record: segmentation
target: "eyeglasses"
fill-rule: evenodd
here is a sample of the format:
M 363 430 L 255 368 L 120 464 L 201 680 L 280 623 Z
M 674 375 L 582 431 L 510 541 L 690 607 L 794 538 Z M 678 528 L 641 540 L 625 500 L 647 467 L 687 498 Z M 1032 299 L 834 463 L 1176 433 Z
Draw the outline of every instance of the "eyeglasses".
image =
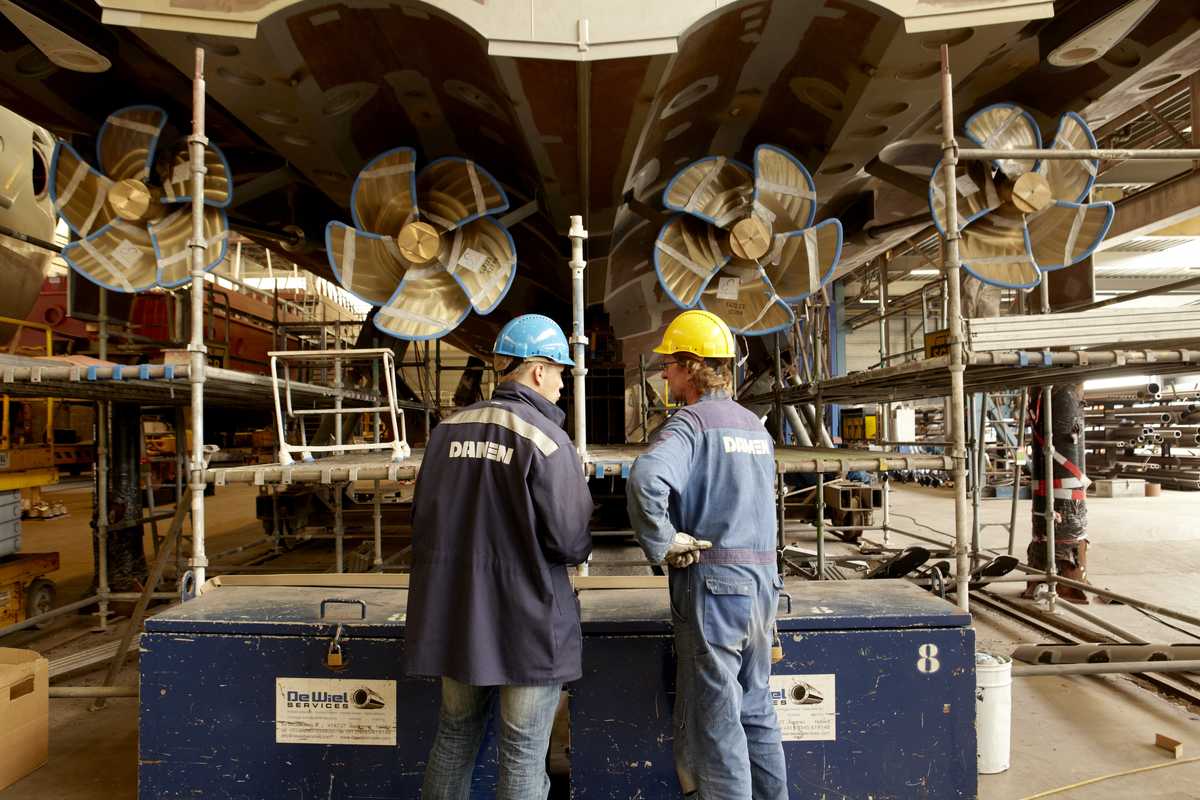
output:
M 682 366 L 687 363 L 681 359 L 665 359 L 657 363 L 657 370 L 665 370 L 671 366 L 678 365 Z

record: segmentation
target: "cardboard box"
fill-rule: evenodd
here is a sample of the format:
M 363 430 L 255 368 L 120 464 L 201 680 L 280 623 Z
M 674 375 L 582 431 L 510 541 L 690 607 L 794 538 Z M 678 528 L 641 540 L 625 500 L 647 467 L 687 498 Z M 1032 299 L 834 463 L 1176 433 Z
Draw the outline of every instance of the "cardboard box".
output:
M 48 661 L 34 651 L 0 647 L 0 791 L 43 765 L 48 756 Z

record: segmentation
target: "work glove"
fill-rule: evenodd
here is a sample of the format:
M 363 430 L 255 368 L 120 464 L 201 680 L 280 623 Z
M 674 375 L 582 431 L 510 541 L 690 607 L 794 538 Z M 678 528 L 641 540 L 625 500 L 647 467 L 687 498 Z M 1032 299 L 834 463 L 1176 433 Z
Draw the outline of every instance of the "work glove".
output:
M 712 542 L 698 539 L 686 533 L 676 532 L 663 560 L 671 567 L 677 569 L 683 569 L 699 562 L 699 551 L 711 548 Z

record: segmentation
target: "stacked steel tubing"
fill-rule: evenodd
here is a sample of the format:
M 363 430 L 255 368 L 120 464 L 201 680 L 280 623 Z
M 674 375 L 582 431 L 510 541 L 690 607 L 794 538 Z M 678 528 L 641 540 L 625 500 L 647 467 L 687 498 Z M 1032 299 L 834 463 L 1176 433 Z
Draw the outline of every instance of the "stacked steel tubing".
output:
M 1171 451 L 1200 448 L 1200 392 L 1165 389 L 1154 382 L 1142 388 L 1094 391 L 1085 393 L 1086 446 L 1091 453 L 1089 473 L 1094 477 L 1142 478 L 1168 489 L 1200 490 L 1200 455 L 1180 454 Z

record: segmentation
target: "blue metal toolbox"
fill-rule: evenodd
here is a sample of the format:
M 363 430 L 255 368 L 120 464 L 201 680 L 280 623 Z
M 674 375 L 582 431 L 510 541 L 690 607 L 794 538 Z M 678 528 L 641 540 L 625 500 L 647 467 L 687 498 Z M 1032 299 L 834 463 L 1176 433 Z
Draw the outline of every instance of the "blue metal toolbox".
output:
M 789 579 L 790 613 L 782 602 L 779 624 L 785 659 L 774 666 L 771 683 L 783 735 L 792 800 L 897 800 L 977 797 L 974 638 L 968 614 L 906 581 L 831 581 L 816 583 Z M 663 591 L 585 592 L 583 679 L 571 685 L 571 783 L 573 796 L 584 798 L 679 798 L 671 747 L 675 665 L 671 642 L 669 601 Z
M 223 585 L 186 604 L 149 619 L 141 643 L 140 798 L 416 798 L 436 724 L 439 693 L 437 682 L 409 679 L 403 674 L 406 593 L 403 589 Z M 780 621 L 785 656 L 771 679 L 784 732 L 792 798 L 975 798 L 974 639 L 967 614 L 903 581 L 805 583 L 788 581 L 793 608 Z M 585 798 L 679 798 L 671 747 L 674 664 L 667 594 L 661 589 L 583 591 L 585 677 L 570 686 L 570 795 Z M 474 797 L 492 796 L 497 771 L 493 745 L 485 743 L 476 771 Z M 344 666 L 331 669 L 328 658 L 336 638 Z

